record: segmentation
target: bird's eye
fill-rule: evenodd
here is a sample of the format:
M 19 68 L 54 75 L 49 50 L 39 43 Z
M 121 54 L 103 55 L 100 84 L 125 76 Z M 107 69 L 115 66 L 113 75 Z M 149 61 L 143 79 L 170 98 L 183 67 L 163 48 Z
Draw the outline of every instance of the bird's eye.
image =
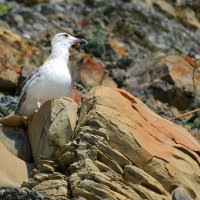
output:
M 68 34 L 64 34 L 65 38 L 66 37 L 70 36 Z

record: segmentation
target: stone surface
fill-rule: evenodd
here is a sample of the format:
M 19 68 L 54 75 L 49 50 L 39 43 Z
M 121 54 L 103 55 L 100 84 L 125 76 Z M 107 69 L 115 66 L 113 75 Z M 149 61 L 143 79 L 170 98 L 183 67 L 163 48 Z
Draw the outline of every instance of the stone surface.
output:
M 0 58 L 0 86 L 0 90 L 6 91 L 5 90 L 10 91 L 8 90 L 13 91 L 15 87 L 16 89 L 19 80 L 21 69 L 17 64 L 12 62 L 15 56 L 18 56 L 18 58 L 15 58 L 16 60 L 23 55 L 19 52 L 19 48 L 21 48 L 21 44 L 22 42 L 20 36 L 17 35 L 8 30 L 1 27 L 0 28 L 0 51 L 3 52 Z M 10 55 L 8 54 L 12 52 L 14 54 L 15 52 L 15 55 Z
M 80 102 L 81 96 L 82 96 L 80 92 L 80 91 L 84 93 L 83 88 L 90 88 L 95 86 L 102 85 L 109 87 L 117 87 L 117 83 L 113 80 L 112 76 L 107 76 L 104 67 L 101 62 L 97 59 L 86 53 L 80 53 L 78 54 L 75 52 L 73 50 L 69 60 L 69 66 L 73 80 L 73 87 L 75 86 L 76 89 L 72 89 L 69 94 L 68 96 L 72 98 L 77 102 Z M 82 86 L 82 88 L 80 88 L 80 82 Z M 78 89 L 79 91 L 76 90 Z
M 103 80 L 101 85 L 104 86 L 108 87 L 112 87 L 117 88 L 117 84 L 116 83 L 112 78 L 108 76 L 104 76 Z
M 127 86 L 130 91 L 134 92 L 143 99 L 154 97 L 162 102 L 166 102 L 180 110 L 185 110 L 190 107 L 193 100 L 194 89 L 193 78 L 193 66 L 185 58 L 175 55 L 163 56 L 165 55 L 156 55 L 155 59 L 151 57 L 152 58 L 146 59 L 144 63 L 147 69 L 138 73 L 135 77 L 130 75 L 136 72 L 131 70 L 130 71 L 129 77 L 126 82 Z M 199 73 L 198 70 L 195 74 L 195 82 L 196 92 L 200 92 L 200 86 Z M 147 64 L 148 60 L 150 62 Z
M 193 90 L 190 77 L 191 71 L 187 66 L 192 67 L 183 60 L 184 55 L 194 56 L 200 53 L 199 11 L 194 9 L 194 1 L 178 1 L 187 4 L 191 3 L 190 7 L 177 9 L 175 1 L 159 0 L 135 0 L 95 1 L 91 0 L 81 1 L 75 1 L 51 0 L 47 3 L 38 4 L 41 0 L 27 0 L 27 2 L 37 2 L 34 6 L 28 7 L 15 1 L 0 0 L 8 8 L 0 16 L 0 26 L 18 33 L 21 40 L 25 41 L 22 36 L 30 43 L 24 43 L 25 48 L 21 47 L 10 36 L 5 40 L 8 34 L 1 34 L 0 45 L 1 55 L 6 63 L 6 70 L 14 71 L 17 64 L 17 70 L 23 66 L 22 72 L 22 78 L 27 75 L 34 68 L 42 63 L 44 59 L 44 51 L 49 52 L 49 48 L 42 45 L 51 38 L 52 34 L 63 31 L 86 38 L 89 42 L 88 48 L 84 48 L 87 54 L 92 54 L 95 62 L 103 63 L 104 75 L 95 80 L 92 72 L 88 77 L 97 84 L 109 86 L 113 84 L 113 77 L 117 84 L 143 100 L 160 114 L 170 116 L 171 108 L 177 116 L 191 106 Z M 59 156 L 63 169 L 63 173 L 70 177 L 69 181 L 74 195 L 84 194 L 85 197 L 93 199 L 100 198 L 91 193 L 123 200 L 123 195 L 127 198 L 134 199 L 157 199 L 164 195 L 163 199 L 168 198 L 173 190 L 183 183 L 185 189 L 190 197 L 195 200 L 194 185 L 198 179 L 194 171 L 198 172 L 192 163 L 196 156 L 189 155 L 187 147 L 177 147 L 176 137 L 174 137 L 176 130 L 170 130 L 153 141 L 141 137 L 146 134 L 160 135 L 161 127 L 158 132 L 151 129 L 154 124 L 150 121 L 150 125 L 146 127 L 147 119 L 141 121 L 139 112 L 132 112 L 132 107 L 128 107 L 125 114 L 121 111 L 122 107 L 126 108 L 130 101 L 124 103 L 116 117 L 111 111 L 117 107 L 113 103 L 119 98 L 117 94 L 108 107 L 100 101 L 101 106 L 106 108 L 100 112 L 98 102 L 102 99 L 99 94 L 97 104 L 92 103 L 90 109 L 82 108 L 89 111 L 82 115 L 82 123 L 77 130 L 77 134 L 71 142 L 63 146 Z M 83 66 L 85 53 L 74 55 L 73 51 L 74 64 L 71 69 L 75 87 L 83 93 L 91 86 L 82 83 L 80 79 L 80 70 Z M 46 163 L 39 167 L 43 174 L 37 175 L 32 183 L 35 186 L 47 176 L 43 173 L 55 173 L 54 167 Z M 9 105 L 2 108 L 0 103 L 0 115 L 5 116 L 14 109 L 16 101 L 11 100 Z M 9 85 L 6 81 L 7 92 L 14 94 L 16 90 L 16 83 Z M 80 103 L 81 95 L 76 92 L 71 95 L 76 101 Z M 157 141 L 159 148 L 154 151 L 150 149 L 149 145 L 155 146 L 155 141 Z M 172 61 L 167 55 L 157 55 L 164 53 L 168 55 L 177 54 L 182 57 L 175 56 Z M 159 143 L 161 139 L 169 144 L 163 146 Z M 100 172 L 99 177 L 90 171 Z M 118 121 L 109 120 L 113 115 Z M 156 65 L 165 58 L 165 63 Z M 152 159 L 148 160 L 149 154 L 153 154 Z M 198 127 L 195 136 L 199 138 Z M 174 170 L 171 166 L 177 166 L 178 170 Z M 135 150 L 130 144 L 135 143 Z M 124 181 L 127 176 L 128 186 Z M 98 109 L 98 114 L 92 116 Z M 130 154 L 125 150 L 130 148 Z M 185 143 L 189 142 L 188 135 Z M 141 143 L 142 138 L 147 142 Z M 32 49 L 33 45 L 39 48 Z M 115 136 L 120 134 L 120 139 Z M 108 81 L 106 77 L 112 77 Z M 127 117 L 131 122 L 127 123 Z M 143 160 L 147 159 L 147 165 Z M 193 175 L 195 181 L 191 181 Z M 24 121 L 18 120 L 19 124 Z M 167 150 L 166 146 L 172 147 Z M 174 105 L 173 109 L 169 104 Z M 191 120 L 196 116 L 192 115 Z M 162 160 L 163 157 L 169 160 Z M 111 33 L 114 38 L 110 38 Z M 5 92 L 5 87 L 1 90 Z M 161 150 L 164 155 L 160 155 Z M 150 116 L 151 120 L 155 118 Z M 188 162 L 185 161 L 187 156 Z
M 72 135 L 76 122 L 77 105 L 72 99 L 68 98 L 62 98 L 60 99 L 56 99 L 48 101 L 39 109 L 37 113 L 32 115 L 28 120 L 28 135 L 31 145 L 33 157 L 36 162 L 40 155 L 51 158 L 56 150 L 60 147 L 69 141 Z
M 32 161 L 32 156 L 30 144 L 27 136 L 23 129 L 14 127 L 8 127 L 4 125 L 0 124 L 0 139 L 1 141 L 5 146 L 12 154 L 25 161 L 30 162 Z
M 39 158 L 39 160 L 37 166 L 37 170 L 32 171 L 32 176 L 28 181 L 23 183 L 23 187 L 33 188 L 32 189 L 33 191 L 40 192 L 49 198 L 53 200 L 61 200 L 68 199 L 69 196 L 70 198 L 71 193 L 69 189 L 68 190 L 69 187 L 66 176 L 58 172 L 56 172 L 56 166 L 54 161 L 48 160 L 44 158 Z M 54 169 L 52 170 L 47 170 L 47 168 L 50 169 Z
M 14 189 L 7 188 L 5 189 L 0 189 L 0 199 L 5 200 L 49 200 L 48 198 L 41 194 L 37 192 L 34 192 L 26 188 L 18 189 L 14 188 Z
M 155 114 L 140 101 L 123 90 L 106 88 L 107 87 L 96 87 L 84 96 L 79 121 L 76 130 L 76 134 L 73 141 L 61 147 L 57 154 L 58 159 L 64 171 L 68 171 L 71 190 L 74 197 L 82 196 L 87 199 L 103 199 L 107 198 L 118 199 L 146 199 L 150 200 L 163 199 L 171 199 L 171 193 L 175 186 L 182 186 L 187 189 L 189 196 L 193 199 L 200 199 L 199 186 L 200 183 L 198 178 L 200 173 L 199 161 L 200 144 L 184 129 Z
M 9 11 L 1 14 L 1 21 L 0 25 L 14 29 L 29 40 L 34 45 L 33 43 L 43 44 L 44 38 L 49 39 L 56 32 L 63 31 L 67 31 L 72 34 L 79 34 L 82 36 L 87 36 L 89 43 L 87 53 L 93 54 L 100 49 L 103 49 L 98 57 L 102 60 L 107 73 L 111 72 L 112 68 L 121 58 L 128 57 L 134 60 L 128 67 L 135 71 L 140 70 L 142 60 L 148 56 L 158 51 L 173 54 L 191 54 L 195 55 L 199 53 L 199 23 L 197 18 L 197 14 L 190 9 L 181 9 L 177 10 L 174 1 L 161 0 L 159 1 L 153 0 L 141 1 L 137 0 L 129 1 L 125 1 L 117 0 L 113 2 L 103 1 L 81 1 L 83 2 L 73 1 L 67 2 L 60 0 L 53 0 L 47 3 L 37 4 L 32 7 L 28 7 L 23 4 L 2 0 L 3 3 L 7 6 Z M 32 57 L 33 64 L 37 60 L 40 64 L 43 60 L 43 48 L 41 44 L 39 54 L 37 50 Z M 31 63 L 25 63 L 25 68 Z M 35 2 L 40 0 L 31 1 L 27 0 L 27 2 Z M 25 59 L 29 61 L 30 57 Z
M 150 0 L 154 5 L 158 7 L 161 11 L 167 15 L 167 16 L 180 19 L 186 24 L 199 29 L 200 27 L 200 26 L 199 22 L 197 18 L 194 14 L 194 13 L 191 9 L 183 10 L 185 9 L 177 9 L 172 3 L 172 5 L 168 2 L 164 0 L 160 0 L 158 1 L 154 0 Z M 180 1 L 181 2 L 184 4 L 186 2 L 186 4 L 191 1 Z M 194 2 L 196 1 L 192 1 Z M 196 3 L 192 3 L 194 4 Z M 180 8 L 180 6 L 178 7 Z M 190 7 L 192 7 L 191 5 Z
M 0 124 L 2 124 L 9 127 L 26 127 L 27 125 L 27 119 L 26 117 L 22 117 L 17 115 L 9 115 L 3 118 L 0 118 Z
M 163 0 L 158 1 L 154 0 L 138 1 L 140 0 L 127 1 L 125 2 L 120 0 L 112 1 L 81 1 L 83 2 L 73 1 L 68 2 L 62 1 L 51 1 L 47 3 L 37 4 L 32 7 L 28 7 L 15 1 L 10 1 L 2 0 L 3 4 L 8 8 L 8 12 L 1 14 L 0 26 L 6 27 L 18 33 L 23 36 L 30 42 L 31 46 L 37 46 L 30 56 L 22 57 L 21 61 L 17 57 L 11 63 L 19 63 L 23 65 L 22 76 L 26 76 L 33 69 L 30 65 L 35 67 L 42 63 L 50 48 L 42 45 L 48 43 L 54 33 L 61 31 L 66 31 L 72 34 L 77 34 L 88 39 L 89 43 L 88 48 L 83 47 L 86 52 L 81 55 L 75 51 L 71 54 L 75 62 L 71 70 L 75 85 L 78 81 L 82 93 L 87 86 L 82 84 L 80 80 L 80 70 L 82 66 L 85 55 L 90 54 L 95 55 L 95 52 L 103 52 L 98 55 L 98 59 L 94 56 L 94 61 L 98 60 L 105 70 L 105 75 L 115 79 L 119 87 L 123 87 L 134 95 L 139 91 L 138 87 L 131 87 L 133 80 L 127 85 L 127 77 L 135 77 L 138 71 L 144 70 L 148 71 L 148 63 L 144 63 L 145 58 L 150 57 L 149 62 L 151 62 L 153 55 L 157 52 L 164 52 L 167 54 L 190 55 L 194 56 L 199 54 L 199 30 L 198 32 L 199 23 L 197 20 L 199 12 L 195 12 L 189 8 L 182 8 L 177 10 L 175 2 Z M 143 100 L 147 101 L 146 93 L 156 93 L 160 91 L 160 87 L 152 85 L 151 89 L 139 96 Z M 172 89 L 169 99 L 175 93 Z M 170 85 L 162 85 L 161 89 L 165 88 Z M 189 102 L 188 97 L 182 102 Z M 183 104 L 176 101 L 176 105 Z M 13 54 L 12 50 L 9 54 Z
M 8 151 L 7 149 L 1 141 L 0 144 L 0 153 L 1 151 L 0 158 L 0 178 L 1 176 L 0 183 L 0 187 L 5 187 L 18 188 L 21 186 L 22 182 L 28 179 L 28 176 L 30 172 L 33 168 L 33 166 L 21 160 Z
M 192 199 L 187 192 L 181 185 L 180 187 L 176 188 L 172 193 L 172 200 L 192 200 Z
M 29 6 L 32 5 L 36 4 L 41 3 L 49 2 L 51 0 L 17 0 L 18 2 L 23 3 Z
M 163 72 L 164 70 L 166 74 L 161 74 L 163 75 L 159 77 L 163 80 L 165 80 L 169 82 L 172 81 L 176 86 L 178 88 L 184 89 L 185 86 L 187 86 L 187 89 L 193 92 L 194 88 L 192 77 L 193 69 L 199 67 L 195 65 L 195 62 L 190 61 L 186 58 L 190 56 L 181 57 L 176 55 L 170 55 L 165 57 L 157 64 L 157 66 L 158 68 L 163 66 Z M 200 92 L 200 78 L 198 70 L 195 74 L 196 90 L 196 92 Z M 168 68 L 164 68 L 165 65 Z M 193 59 L 191 58 L 190 58 L 191 60 Z
M 28 44 L 21 36 L 14 33 L 8 29 L 1 27 L 0 28 L 0 50 L 2 53 L 0 59 L 0 90 L 3 91 L 14 93 L 19 83 L 20 74 L 22 71 L 22 64 L 25 65 L 29 65 L 29 67 L 33 66 L 35 61 L 31 60 L 34 58 L 34 53 L 36 53 L 36 49 Z
M 19 80 L 21 68 L 19 66 L 15 65 L 9 65 L 4 58 L 0 57 L 0 79 L 1 91 L 13 91 L 17 86 Z
M 18 97 L 13 97 L 10 95 L 5 95 L 2 93 L 0 93 L 0 118 L 3 117 L 7 116 L 7 115 L 15 110 L 17 105 L 18 99 Z
M 78 105 L 81 103 L 81 99 L 83 94 L 81 94 L 83 93 L 76 89 L 71 89 L 69 92 L 68 97 L 72 98 Z
M 96 86 L 101 85 L 104 75 L 104 70 L 103 66 L 96 62 L 94 58 L 93 58 L 89 55 L 85 55 L 85 56 L 83 60 L 83 64 L 80 73 L 80 78 L 83 85 L 89 88 L 95 87 Z
M 126 165 L 124 171 L 124 177 L 126 181 L 130 184 L 134 183 L 135 184 L 143 186 L 148 186 L 156 191 L 158 191 L 158 193 L 161 193 L 167 195 L 166 191 L 164 190 L 162 185 L 155 179 L 147 173 L 141 169 L 137 168 L 136 166 L 128 165 Z M 141 192 L 146 198 L 154 198 L 155 194 L 151 196 L 149 193 L 148 189 L 144 187 L 142 188 L 141 186 Z
M 36 186 L 32 188 L 34 190 L 32 191 L 37 191 L 42 193 L 49 197 L 51 197 L 51 199 L 66 199 L 68 191 L 67 186 L 67 182 L 64 180 L 47 180 L 42 182 Z
M 115 53 L 117 56 L 121 58 L 122 57 L 127 55 L 127 54 L 126 50 L 121 46 L 123 45 L 119 43 L 115 37 L 114 39 L 114 35 L 111 35 L 108 40 L 108 43 L 110 47 Z

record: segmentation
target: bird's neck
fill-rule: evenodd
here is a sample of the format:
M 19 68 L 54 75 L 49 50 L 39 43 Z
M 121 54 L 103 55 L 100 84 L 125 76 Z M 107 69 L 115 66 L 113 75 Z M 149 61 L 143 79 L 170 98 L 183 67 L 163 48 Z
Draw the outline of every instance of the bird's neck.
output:
M 70 55 L 68 49 L 64 46 L 54 46 L 51 51 L 51 53 L 49 57 L 49 59 L 54 59 L 52 60 L 56 59 L 61 61 L 63 60 L 67 65 L 68 61 Z

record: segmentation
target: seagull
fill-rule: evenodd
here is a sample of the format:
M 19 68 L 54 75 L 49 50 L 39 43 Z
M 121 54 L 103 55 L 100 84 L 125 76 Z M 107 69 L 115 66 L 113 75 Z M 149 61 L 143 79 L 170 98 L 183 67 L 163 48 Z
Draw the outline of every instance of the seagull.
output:
M 57 33 L 53 38 L 51 42 L 51 54 L 44 63 L 44 64 L 30 74 L 26 83 L 21 92 L 17 108 L 15 112 L 16 115 L 24 116 L 28 116 L 36 110 L 40 108 L 40 106 L 50 99 L 67 96 L 68 93 L 71 86 L 72 79 L 68 67 L 68 60 L 70 55 L 69 52 L 69 48 L 73 45 L 79 43 L 88 43 L 85 39 L 76 38 L 67 33 Z

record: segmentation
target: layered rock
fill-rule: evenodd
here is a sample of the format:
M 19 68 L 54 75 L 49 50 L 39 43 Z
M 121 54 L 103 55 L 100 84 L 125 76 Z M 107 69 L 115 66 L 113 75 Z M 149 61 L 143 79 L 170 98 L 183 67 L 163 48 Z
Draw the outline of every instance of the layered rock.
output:
M 49 101 L 42 106 L 37 113 L 33 113 L 28 120 L 28 132 L 34 158 L 37 164 L 37 169 L 33 170 L 31 178 L 23 184 L 23 187 L 28 187 L 36 192 L 40 192 L 51 199 L 81 198 L 98 200 L 102 199 L 111 198 L 115 200 L 128 199 L 140 200 L 145 199 L 151 200 L 176 199 L 184 198 L 197 200 L 200 198 L 199 187 L 200 161 L 199 157 L 200 149 L 200 145 L 185 129 L 170 122 L 154 113 L 139 100 L 123 90 L 104 87 L 97 87 L 90 90 L 83 98 L 79 120 L 74 135 L 73 133 L 76 122 L 77 104 L 72 100 L 68 98 L 62 98 Z M 6 152 L 7 158 L 13 158 L 15 164 L 5 168 L 5 163 L 1 166 L 3 179 L 1 184 L 16 187 L 24 180 L 26 163 L 13 156 L 2 144 L 2 152 Z M 11 167 L 19 167 L 22 172 L 22 177 L 15 173 L 11 173 Z M 16 125 L 23 124 L 23 120 L 16 119 Z M 8 118 L 3 121 L 8 124 Z M 54 161 L 48 160 L 54 157 Z M 6 163 L 12 162 L 9 159 Z
M 156 54 L 143 61 L 143 65 L 146 68 L 141 68 L 141 70 L 134 78 L 135 71 L 130 69 L 130 76 L 126 82 L 129 91 L 134 92 L 139 96 L 144 99 L 149 99 L 152 97 L 161 101 L 162 102 L 166 102 L 180 110 L 184 110 L 188 109 L 192 102 L 195 92 L 199 93 L 200 89 L 199 73 L 197 69 L 197 66 L 190 62 L 185 58 L 176 55 L 172 55 Z M 194 76 L 193 75 L 193 70 L 196 70 Z
M 177 10 L 174 6 L 175 2 L 166 0 L 98 1 L 89 0 L 81 2 L 75 1 L 60 1 L 34 0 L 18 1 L 29 5 L 38 4 L 33 7 L 27 7 L 14 1 L 1 1 L 8 6 L 8 11 L 1 15 L 0 25 L 10 27 L 23 35 L 33 43 L 37 41 L 40 46 L 40 53 L 29 45 L 19 36 L 5 29 L 0 29 L 0 49 L 4 56 L 0 58 L 0 90 L 14 93 L 18 84 L 20 75 L 25 76 L 37 65 L 43 61 L 42 50 L 42 34 L 49 39 L 49 34 L 65 30 L 71 33 L 80 33 L 86 36 L 89 41 L 89 48 L 84 49 L 89 53 L 99 57 L 103 62 L 84 54 L 79 57 L 74 56 L 72 71 L 76 87 L 82 91 L 73 90 L 70 95 L 78 104 L 85 89 L 98 85 L 116 87 L 115 79 L 119 87 L 124 87 L 146 101 L 150 99 L 149 104 L 160 103 L 159 100 L 167 102 L 181 110 L 188 109 L 193 95 L 192 66 L 180 56 L 157 56 L 154 63 L 152 52 L 163 52 L 195 55 L 199 53 L 199 32 L 200 24 L 194 12 L 190 9 Z M 54 109 L 58 102 L 51 105 L 52 101 L 43 106 L 37 114 L 29 118 L 29 135 L 35 160 L 41 155 L 52 158 L 57 150 L 62 146 L 57 155 L 65 175 L 53 176 L 58 169 L 45 162 L 38 166 L 38 171 L 34 173 L 31 180 L 35 183 L 29 187 L 49 195 L 52 199 L 57 198 L 81 195 L 88 199 L 100 199 L 104 198 L 123 199 L 168 199 L 172 198 L 199 199 L 198 186 L 199 177 L 198 156 L 199 146 L 186 131 L 155 115 L 136 99 L 123 91 L 102 88 L 94 89 L 84 97 L 80 120 L 73 139 L 69 142 L 75 126 L 76 116 L 62 110 L 64 106 Z M 16 155 L 26 150 L 26 145 L 18 150 L 13 147 L 13 136 L 3 145 Z M 12 181 L 12 173 L 4 166 L 1 171 L 6 175 L 9 185 L 21 183 L 14 175 Z M 2 135 L 4 140 L 5 133 L 23 133 L 22 129 L 16 128 L 9 128 L 5 124 L 2 129 L 6 130 Z M 12 166 L 20 167 L 24 174 L 24 162 L 20 160 L 18 164 L 13 156 Z M 0 115 L 4 117 L 8 113 L 4 108 L 5 103 L 0 100 Z M 15 119 L 14 123 L 9 121 L 10 126 L 26 125 L 22 119 Z M 166 114 L 170 107 L 157 106 L 158 111 Z M 10 100 L 11 105 L 5 107 L 13 112 L 16 99 Z M 75 103 L 69 103 L 74 113 L 76 113 Z M 3 152 L 2 163 L 9 152 Z M 196 88 L 199 93 L 199 83 L 196 81 Z M 157 100 L 150 100 L 153 95 Z M 70 118 L 74 122 L 69 125 Z M 149 56 L 145 63 L 144 58 Z M 199 74 L 194 78 L 199 79 Z M 25 66 L 21 71 L 21 65 Z M 16 141 L 17 146 L 20 142 Z
M 10 127 L 0 124 L 0 140 L 11 153 L 21 159 L 28 162 L 32 162 L 32 154 L 30 144 L 27 136 L 25 132 L 21 128 L 17 127 Z
M 100 64 L 96 63 L 95 59 L 94 59 L 89 55 L 84 56 L 83 65 L 80 72 L 80 78 L 83 84 L 84 85 L 89 88 L 91 88 L 95 86 L 101 85 L 101 83 L 103 79 L 104 73 L 104 69 Z
M 33 166 L 23 161 L 15 156 L 10 152 L 7 149 L 1 141 L 0 144 L 0 153 L 1 151 L 0 158 L 0 177 L 1 175 L 0 183 L 0 187 L 4 187 L 19 188 L 23 182 L 24 181 L 28 179 L 29 175 L 33 168 Z
M 24 65 L 28 65 L 29 70 L 33 67 L 34 61 L 32 60 L 34 56 L 34 53 L 36 53 L 36 48 L 30 46 L 21 36 L 16 34 L 8 29 L 0 27 L 0 50 L 2 53 L 0 59 L 0 90 L 2 91 L 11 92 L 15 92 L 17 85 L 18 87 L 20 75 L 22 72 L 22 64 Z
M 55 162 L 50 160 L 48 160 L 42 157 L 40 157 L 38 162 L 37 169 L 32 172 L 32 177 L 26 182 L 24 182 L 22 186 L 25 187 L 32 188 L 33 191 L 41 192 L 41 193 L 45 194 L 45 196 L 55 200 L 67 199 L 70 195 L 71 193 L 68 187 L 67 177 L 64 175 L 56 171 L 57 166 Z
M 59 160 L 63 169 L 69 177 L 69 182 L 73 197 L 83 196 L 87 199 L 102 199 L 106 198 L 119 199 L 170 199 L 171 193 L 176 188 L 182 186 L 193 200 L 200 198 L 200 194 L 198 190 L 200 183 L 198 177 L 200 173 L 199 160 L 200 145 L 185 129 L 174 124 L 160 117 L 151 111 L 140 101 L 123 90 L 116 89 L 116 90 L 103 87 L 98 87 L 93 89 L 88 93 L 84 97 L 79 121 L 73 141 L 63 146 L 57 154 Z
M 3 53 L 0 58 L 0 78 L 1 84 L 0 89 L 9 91 L 9 90 L 13 91 L 13 90 L 17 85 L 19 80 L 21 69 L 16 63 L 17 62 L 13 63 L 13 60 L 18 61 L 22 58 L 22 54 L 19 51 L 19 49 L 24 50 L 22 46 L 23 45 L 24 45 L 21 39 L 21 37 L 4 28 L 0 27 L 0 49 Z M 10 56 L 9 53 L 12 52 Z
M 69 66 L 73 79 L 74 82 L 81 82 L 82 85 L 86 88 L 91 88 L 96 86 L 103 85 L 109 87 L 117 87 L 117 85 L 113 79 L 112 77 L 108 76 L 105 72 L 105 67 L 101 61 L 100 63 L 100 60 L 94 57 L 89 54 L 85 53 L 78 54 L 75 52 L 71 54 L 69 61 Z
M 29 39 L 32 46 L 38 45 L 40 50 L 29 48 L 22 48 L 21 42 L 23 39 L 17 35 L 17 44 L 12 40 L 8 40 L 9 50 L 4 43 L 5 36 L 2 35 L 2 50 L 8 55 L 16 55 L 10 56 L 12 60 L 8 62 L 8 66 L 16 64 L 19 68 L 18 63 L 23 64 L 22 76 L 26 75 L 31 71 L 30 67 L 31 65 L 35 67 L 42 63 L 44 58 L 44 51 L 43 43 L 48 43 L 50 38 L 56 33 L 64 30 L 72 34 L 79 33 L 87 38 L 90 43 L 84 48 L 88 53 L 96 56 L 91 58 L 86 54 L 72 53 L 71 58 L 75 60 L 72 70 L 72 76 L 81 89 L 98 85 L 111 86 L 116 86 L 123 87 L 134 95 L 138 91 L 138 87 L 132 87 L 133 83 L 132 79 L 142 67 L 147 72 L 147 66 L 143 62 L 146 57 L 150 56 L 149 63 L 152 59 L 152 53 L 159 52 L 164 52 L 168 54 L 179 54 L 183 55 L 188 54 L 193 56 L 199 54 L 199 32 L 198 30 L 200 26 L 196 14 L 190 9 L 177 9 L 175 2 L 163 0 L 158 1 L 154 0 L 138 1 L 140 0 L 126 1 L 117 0 L 113 2 L 101 1 L 85 1 L 78 3 L 72 1 L 68 2 L 62 1 L 49 1 L 45 4 L 45 0 L 25 1 L 30 3 L 43 2 L 42 4 L 37 4 L 33 7 L 28 7 L 23 4 L 19 4 L 15 1 L 13 2 L 2 0 L 3 4 L 8 7 L 8 11 L 1 15 L 0 25 L 7 27 L 12 27 L 12 29 Z M 162 91 L 161 99 L 169 99 L 169 103 L 173 105 L 179 105 L 183 111 L 190 100 L 191 94 L 187 92 L 187 84 L 184 91 L 178 89 L 174 92 L 177 86 L 172 87 L 169 84 L 157 85 L 157 83 L 139 97 L 147 100 L 146 93 L 157 93 Z M 184 100 L 180 103 L 177 99 L 181 99 L 183 96 Z M 127 79 L 132 78 L 128 85 Z M 167 91 L 167 98 L 165 94 L 165 88 Z M 171 100 L 174 96 L 179 97 Z M 78 73 L 78 77 L 73 75 Z M 12 91 L 16 87 L 12 86 Z M 97 57 L 96 51 L 99 52 Z
M 33 157 L 36 163 L 38 158 L 41 155 L 46 157 L 51 158 L 58 149 L 60 147 L 65 144 L 69 142 L 76 124 L 77 110 L 77 105 L 72 99 L 68 98 L 64 98 L 60 99 L 56 99 L 48 101 L 41 107 L 37 113 L 32 115 L 28 120 L 28 135 L 32 149 Z

